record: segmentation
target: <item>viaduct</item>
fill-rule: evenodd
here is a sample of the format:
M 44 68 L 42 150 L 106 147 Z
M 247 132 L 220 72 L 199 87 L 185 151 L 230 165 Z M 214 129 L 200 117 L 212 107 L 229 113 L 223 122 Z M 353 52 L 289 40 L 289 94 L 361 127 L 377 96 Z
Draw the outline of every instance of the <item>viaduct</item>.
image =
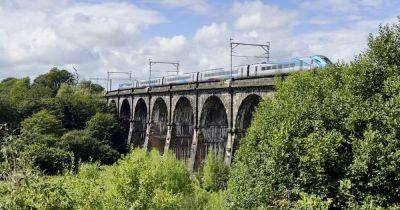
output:
M 243 137 L 252 119 L 255 108 L 261 100 L 266 100 L 273 95 L 275 79 L 266 77 L 264 78 L 249 78 L 221 81 L 212 81 L 149 87 L 143 88 L 135 88 L 109 91 L 105 94 L 108 102 L 114 104 L 117 108 L 119 116 L 126 131 L 127 144 L 142 148 L 157 149 L 161 153 L 167 150 L 171 150 L 177 158 L 185 161 L 191 169 L 197 170 L 201 167 L 210 147 L 215 152 L 221 151 L 228 166 L 232 161 Z

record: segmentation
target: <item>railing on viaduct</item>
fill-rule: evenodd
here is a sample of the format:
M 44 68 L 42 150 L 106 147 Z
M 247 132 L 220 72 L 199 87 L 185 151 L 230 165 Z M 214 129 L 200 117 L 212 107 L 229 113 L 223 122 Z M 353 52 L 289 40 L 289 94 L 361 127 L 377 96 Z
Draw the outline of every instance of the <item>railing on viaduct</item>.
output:
M 251 122 L 255 108 L 261 100 L 267 100 L 273 94 L 274 78 L 248 78 L 239 80 L 218 81 L 160 86 L 148 88 L 138 88 L 110 91 L 105 95 L 109 103 L 114 103 L 126 132 L 127 143 L 139 147 L 158 150 L 162 153 L 166 150 L 171 150 L 178 158 L 186 161 L 189 167 L 196 170 L 201 167 L 208 152 L 212 149 L 216 154 L 219 150 L 224 156 L 226 163 L 230 164 L 235 153 L 239 147 Z

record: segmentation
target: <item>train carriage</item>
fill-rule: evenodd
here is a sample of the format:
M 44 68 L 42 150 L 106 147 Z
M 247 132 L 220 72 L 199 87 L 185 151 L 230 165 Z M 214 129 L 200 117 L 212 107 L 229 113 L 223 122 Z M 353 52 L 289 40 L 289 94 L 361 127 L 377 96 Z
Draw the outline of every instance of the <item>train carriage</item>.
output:
M 272 76 L 282 74 L 288 74 L 294 72 L 318 68 L 322 68 L 332 63 L 327 57 L 320 55 L 314 55 L 312 56 L 298 58 L 294 58 L 277 62 L 265 62 L 246 65 L 234 66 L 231 72 L 229 69 L 220 68 L 208 70 L 201 72 L 183 74 L 181 75 L 167 76 L 160 78 L 155 78 L 150 80 L 143 80 L 132 83 L 124 83 L 120 84 L 119 89 L 124 89 L 134 87 L 143 87 L 164 85 L 171 84 L 180 84 L 197 82 L 225 80 L 233 78 L 258 77 L 267 76 Z
M 198 71 L 193 73 L 188 73 L 181 75 L 168 76 L 164 77 L 163 85 L 164 84 L 175 84 L 188 83 L 197 82 Z

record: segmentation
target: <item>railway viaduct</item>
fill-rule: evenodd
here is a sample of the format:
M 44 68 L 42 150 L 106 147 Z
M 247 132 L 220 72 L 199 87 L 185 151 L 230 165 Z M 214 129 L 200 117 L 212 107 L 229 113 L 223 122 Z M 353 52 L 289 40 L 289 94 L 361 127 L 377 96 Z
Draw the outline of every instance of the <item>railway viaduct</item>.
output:
M 157 149 L 162 153 L 167 150 L 171 150 L 177 158 L 185 161 L 192 170 L 200 168 L 210 148 L 215 152 L 221 151 L 227 164 L 230 164 L 240 144 L 241 139 L 246 133 L 252 119 L 254 110 L 261 100 L 267 100 L 272 96 L 274 88 L 274 78 L 246 78 L 242 79 L 219 81 L 211 81 L 195 83 L 167 85 L 143 88 L 136 88 L 110 91 L 106 93 L 107 100 L 116 106 L 126 134 L 127 144 L 142 148 Z

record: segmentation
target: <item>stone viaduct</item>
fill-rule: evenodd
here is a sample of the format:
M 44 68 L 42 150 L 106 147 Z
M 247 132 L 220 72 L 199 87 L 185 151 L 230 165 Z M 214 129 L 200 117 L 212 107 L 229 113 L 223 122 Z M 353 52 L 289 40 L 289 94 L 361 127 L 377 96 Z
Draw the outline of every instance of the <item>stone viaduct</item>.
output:
M 261 100 L 267 100 L 272 96 L 274 88 L 274 78 L 246 78 L 222 81 L 211 81 L 195 83 L 180 84 L 109 91 L 106 95 L 108 102 L 115 104 L 126 133 L 127 144 L 137 147 L 160 150 L 160 154 L 167 150 L 171 150 L 177 158 L 185 161 L 191 169 L 197 170 L 201 167 L 210 147 L 216 153 L 221 150 L 226 163 L 230 164 L 240 143 L 241 138 L 245 135 L 253 116 L 253 111 Z

